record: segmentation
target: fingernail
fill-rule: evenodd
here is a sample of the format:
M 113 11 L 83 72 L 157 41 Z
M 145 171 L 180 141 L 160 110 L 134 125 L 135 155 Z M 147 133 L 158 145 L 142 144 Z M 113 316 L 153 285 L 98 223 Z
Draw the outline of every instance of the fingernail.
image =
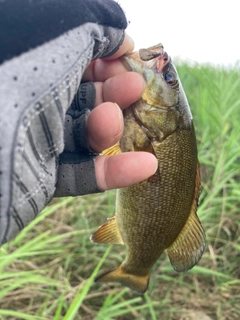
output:
M 118 112 L 119 124 L 118 131 L 117 129 L 117 134 L 114 136 L 116 137 L 121 135 L 123 130 L 123 116 L 122 111 L 117 103 L 113 103 Z
M 122 111 L 117 103 L 113 103 L 115 107 L 118 112 L 118 116 L 121 121 L 122 121 L 123 117 Z

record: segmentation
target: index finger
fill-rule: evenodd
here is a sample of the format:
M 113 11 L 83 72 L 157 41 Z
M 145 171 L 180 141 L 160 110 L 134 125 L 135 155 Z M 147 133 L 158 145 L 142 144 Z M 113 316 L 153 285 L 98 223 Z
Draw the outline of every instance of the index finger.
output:
M 106 60 L 113 60 L 118 58 L 124 54 L 128 52 L 132 52 L 134 49 L 134 43 L 132 39 L 129 35 L 125 33 L 125 37 L 123 42 L 118 51 L 111 56 L 107 58 L 103 59 Z
M 123 42 L 119 49 L 115 54 L 110 57 L 103 59 L 99 59 L 92 62 L 89 65 L 86 69 L 83 75 L 82 80 L 85 81 L 105 81 L 109 78 L 121 73 L 126 72 L 127 70 L 118 58 L 120 57 L 127 52 L 131 52 L 134 48 L 134 44 L 132 39 L 126 34 Z

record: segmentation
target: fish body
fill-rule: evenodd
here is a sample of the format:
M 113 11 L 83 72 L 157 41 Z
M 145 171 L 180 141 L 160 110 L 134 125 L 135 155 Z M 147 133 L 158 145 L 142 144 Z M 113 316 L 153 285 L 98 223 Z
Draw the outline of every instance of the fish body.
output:
M 144 293 L 147 289 L 151 269 L 165 249 L 174 269 L 179 272 L 187 271 L 195 265 L 202 256 L 205 246 L 205 234 L 196 213 L 200 187 L 200 179 L 196 140 L 191 112 L 177 72 L 171 60 L 161 44 L 156 46 L 126 55 L 121 59 L 128 69 L 142 74 L 146 82 L 146 87 L 142 96 L 139 100 L 124 111 L 124 132 L 119 144 L 109 149 L 104 153 L 109 154 L 132 151 L 147 151 L 155 155 L 158 160 L 158 168 L 155 174 L 142 182 L 117 190 L 116 213 L 91 236 L 92 242 L 123 244 L 127 246 L 127 256 L 121 265 L 114 270 L 108 272 L 96 279 L 100 282 L 116 281 L 140 293 Z

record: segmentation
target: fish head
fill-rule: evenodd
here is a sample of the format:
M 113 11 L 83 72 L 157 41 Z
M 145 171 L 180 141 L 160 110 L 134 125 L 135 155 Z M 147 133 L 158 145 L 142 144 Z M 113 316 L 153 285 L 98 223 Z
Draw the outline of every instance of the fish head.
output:
M 165 51 L 162 44 L 159 44 L 155 46 L 147 49 L 141 49 L 138 51 L 127 55 L 123 58 L 123 62 L 128 70 L 135 71 L 143 75 L 146 83 L 146 88 L 144 93 L 143 98 L 146 102 L 153 106 L 164 109 L 166 108 L 170 108 L 178 103 L 179 87 L 179 78 L 176 69 L 169 56 Z
M 144 77 L 146 85 L 145 90 L 142 96 L 141 101 L 136 104 L 134 108 L 134 112 L 137 119 L 150 131 L 161 140 L 165 138 L 175 130 L 179 126 L 189 126 L 192 118 L 189 106 L 176 69 L 169 55 L 165 52 L 162 44 L 157 45 L 146 49 L 140 49 L 140 50 L 126 55 L 122 58 L 122 62 L 128 70 L 134 71 L 139 73 Z

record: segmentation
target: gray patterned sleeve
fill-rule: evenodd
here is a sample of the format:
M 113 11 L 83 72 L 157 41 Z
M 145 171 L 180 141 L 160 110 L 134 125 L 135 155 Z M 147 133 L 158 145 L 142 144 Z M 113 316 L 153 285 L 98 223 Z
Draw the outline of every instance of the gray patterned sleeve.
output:
M 88 1 L 82 0 L 55 0 L 42 2 L 43 10 L 38 10 L 39 1 L 24 2 L 28 7 L 24 8 L 26 13 L 26 28 L 24 32 L 17 25 L 19 16 L 24 19 L 23 15 L 19 14 L 23 0 L 13 1 L 0 2 L 0 10 L 6 13 L 0 23 L 1 30 L 6 30 L 6 34 L 0 33 L 0 43 L 4 48 L 0 53 L 0 108 L 1 112 L 0 123 L 0 244 L 10 240 L 30 222 L 47 205 L 54 195 L 56 188 L 59 155 L 64 151 L 64 129 L 66 118 L 66 113 L 79 87 L 83 72 L 92 59 L 110 55 L 115 52 L 123 41 L 126 19 L 120 7 L 114 1 L 108 0 L 101 1 L 97 0 Z M 15 11 L 15 26 L 10 25 Z M 56 16 L 60 19 L 61 14 L 64 22 L 54 21 Z M 29 16 L 33 17 L 38 18 L 28 22 Z M 80 15 L 75 15 L 77 9 Z M 38 14 L 44 14 L 39 19 Z M 20 21 L 21 27 L 25 21 Z M 33 14 L 28 16 L 30 10 Z M 52 14 L 59 10 L 58 14 Z M 44 29 L 47 24 L 47 30 Z

